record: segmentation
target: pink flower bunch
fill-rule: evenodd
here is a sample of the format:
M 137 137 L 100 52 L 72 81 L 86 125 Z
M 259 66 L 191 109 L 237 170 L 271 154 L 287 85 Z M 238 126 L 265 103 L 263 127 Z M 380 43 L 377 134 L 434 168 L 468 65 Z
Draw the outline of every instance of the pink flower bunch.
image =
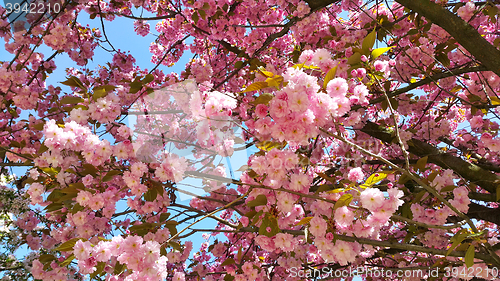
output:
M 301 54 L 298 60 L 298 63 L 301 64 L 308 65 L 308 66 L 312 64 L 317 67 L 321 67 L 320 64 L 324 64 L 328 61 L 332 61 L 330 53 L 325 49 L 320 49 L 318 50 L 304 50 Z
M 35 215 L 34 211 L 30 211 L 25 213 L 20 214 L 16 222 L 16 225 L 22 229 L 29 231 L 31 231 L 35 229 L 40 221 Z
M 109 94 L 105 97 L 99 98 L 95 103 L 91 103 L 88 107 L 90 108 L 87 111 L 89 116 L 93 119 L 98 121 L 102 123 L 109 123 L 116 119 L 121 113 L 121 107 L 119 101 L 119 97 L 113 94 Z
M 355 182 L 362 180 L 364 177 L 365 176 L 364 173 L 360 167 L 355 167 L 357 168 L 354 168 L 349 171 L 348 178 L 350 181 Z
M 457 11 L 457 14 L 466 21 L 469 21 L 472 16 L 473 16 L 476 9 L 476 8 L 473 2 L 467 2 L 464 6 L 460 7 Z
M 268 174 L 270 177 L 270 179 L 277 180 L 284 180 L 287 169 L 288 170 L 294 169 L 299 162 L 299 158 L 293 151 L 289 150 L 281 150 L 274 148 L 264 156 L 259 156 L 253 157 L 250 161 L 250 167 L 257 173 L 261 175 Z M 290 188 L 294 190 L 298 191 L 304 188 L 309 182 L 304 175 L 300 176 L 292 174 Z
M 432 183 L 435 184 L 434 188 L 439 191 L 445 186 L 454 185 L 453 180 L 453 170 L 449 169 L 446 169 L 445 171 L 441 173 L 436 176 Z
M 203 147 L 216 150 L 218 154 L 225 157 L 233 155 L 234 149 L 234 134 L 232 128 L 234 126 L 232 118 L 232 110 L 236 108 L 237 104 L 235 99 L 224 93 L 215 91 L 206 93 L 204 105 L 200 94 L 197 92 L 191 95 L 189 102 L 190 112 L 197 123 L 196 130 L 197 142 Z
M 61 126 L 55 123 L 55 120 L 49 120 L 44 126 L 44 130 L 43 131 L 46 137 L 45 144 L 50 150 L 42 154 L 36 161 L 42 161 L 54 167 L 57 167 L 63 165 L 68 165 L 67 161 L 72 160 L 72 158 L 63 159 L 61 154 L 63 150 L 69 151 L 80 152 L 87 161 L 95 166 L 98 166 L 107 161 L 113 153 L 113 149 L 109 141 L 105 140 L 101 141 L 97 136 L 92 134 L 88 128 L 72 121 Z
M 333 243 L 330 237 L 320 237 L 314 239 L 314 243 L 318 250 L 321 257 L 327 262 L 336 262 L 342 265 L 347 265 L 347 264 L 355 261 L 356 257 L 361 251 L 361 245 L 356 242 L 347 242 L 338 240 Z
M 45 191 L 45 187 L 39 183 L 35 182 L 36 183 L 31 184 L 29 188 L 27 193 L 30 195 L 31 203 L 32 204 L 34 205 L 42 203 L 43 201 L 42 195 Z
M 404 202 L 404 201 L 399 199 L 405 194 L 402 191 L 396 188 L 391 188 L 387 190 L 389 197 L 390 198 L 386 199 L 383 193 L 377 188 L 366 188 L 360 195 L 360 201 L 362 206 L 370 211 L 372 215 L 368 217 L 368 221 L 372 227 L 379 227 L 386 224 L 389 219 Z
M 483 143 L 483 145 L 493 152 L 497 152 L 496 153 L 500 152 L 500 139 L 498 138 L 492 138 L 492 137 L 489 133 L 485 133 L 481 135 L 481 140 Z
M 175 154 L 167 153 L 162 163 L 158 167 L 155 171 L 155 176 L 161 181 L 166 181 L 168 180 L 174 182 L 179 182 L 183 180 L 185 171 L 187 170 L 188 163 L 185 158 L 179 156 Z
M 191 72 L 193 76 L 197 83 L 201 83 L 210 80 L 211 75 L 212 77 L 213 71 L 211 65 L 207 63 L 203 60 L 196 60 L 191 63 Z
M 463 186 L 459 186 L 453 190 L 454 199 L 450 200 L 449 202 L 458 210 L 462 212 L 467 213 L 468 209 L 469 209 L 468 205 L 470 204 L 469 193 L 467 187 Z
M 273 251 L 278 248 L 285 252 L 291 252 L 299 243 L 297 239 L 292 236 L 294 235 L 283 233 L 279 233 L 272 237 L 269 237 L 262 235 L 257 236 L 255 239 L 256 243 L 266 251 Z
M 430 209 L 432 208 L 425 209 L 421 204 L 415 203 L 411 205 L 411 209 L 413 216 L 413 220 L 434 225 L 438 225 L 446 223 L 447 218 L 454 212 L 450 208 L 446 206 L 436 209 Z
M 148 35 L 150 30 L 150 24 L 144 21 L 139 20 L 135 20 L 137 21 L 134 21 L 134 29 L 137 34 L 144 37 Z
M 57 25 L 56 27 L 51 29 L 50 34 L 46 35 L 44 39 L 45 44 L 55 50 L 62 50 L 67 48 L 66 43 L 67 45 L 68 39 L 68 35 L 71 35 L 72 31 L 70 27 L 67 25 Z

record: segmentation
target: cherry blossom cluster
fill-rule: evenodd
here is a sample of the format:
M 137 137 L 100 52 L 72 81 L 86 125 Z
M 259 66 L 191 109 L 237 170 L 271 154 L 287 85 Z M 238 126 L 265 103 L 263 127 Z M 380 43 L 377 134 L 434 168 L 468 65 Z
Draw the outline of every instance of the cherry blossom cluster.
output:
M 360 0 L 324 1 L 279 0 L 231 1 L 102 1 L 65 1 L 61 12 L 40 17 L 28 16 L 29 29 L 12 32 L 5 7 L 0 7 L 0 33 L 12 61 L 0 61 L 0 155 L 5 165 L 33 166 L 25 176 L 0 191 L 2 242 L 13 254 L 20 244 L 26 244 L 30 252 L 22 266 L 32 275 L 24 279 L 13 274 L 13 279 L 80 280 L 97 274 L 108 280 L 299 280 L 288 275 L 287 268 L 370 265 L 385 267 L 432 266 L 437 262 L 458 267 L 470 262 L 468 246 L 479 260 L 487 249 L 492 261 L 496 261 L 490 246 L 498 245 L 498 220 L 486 217 L 476 209 L 498 207 L 495 197 L 500 151 L 498 132 L 500 77 L 484 68 L 466 45 L 462 45 L 437 23 L 395 1 L 389 4 L 369 3 Z M 498 46 L 498 5 L 484 1 L 435 1 L 463 20 L 492 46 Z M 133 33 L 146 38 L 156 36 L 149 48 L 153 70 L 142 69 L 133 54 L 116 50 L 104 25 L 123 15 L 132 19 Z M 232 156 L 238 143 L 243 147 L 256 146 L 238 178 L 228 185 L 210 179 L 228 177 L 228 171 L 213 159 Z M 208 194 L 198 196 L 186 204 L 175 198 L 183 180 L 192 174 L 205 175 L 202 183 Z M 198 251 L 192 254 L 191 234 L 204 231 L 196 223 L 172 239 L 176 232 L 200 218 L 217 222 Z M 57 85 L 51 80 L 61 54 L 67 55 L 75 66 L 66 69 L 67 81 Z M 457 215 L 452 208 L 474 218 L 475 227 L 448 229 L 448 218 Z M 455 252 L 467 251 L 469 256 L 440 258 L 454 243 L 449 239 L 457 233 L 469 235 Z M 187 50 L 193 54 L 182 74 L 168 73 L 161 66 L 174 66 Z M 109 62 L 102 61 L 94 70 L 89 64 L 98 46 L 110 52 Z M 376 246 L 389 241 L 399 252 L 388 257 Z M 80 24 L 82 16 L 97 20 L 97 28 Z M 449 158 L 467 168 L 458 172 L 456 167 L 445 162 Z M 405 176 L 409 173 L 422 179 L 419 187 Z M 137 115 L 135 128 L 121 117 Z M 493 180 L 484 180 L 468 172 L 475 171 Z M 235 136 L 235 127 L 243 131 L 242 139 Z M 481 205 L 471 198 L 485 198 Z M 418 246 L 422 253 L 407 250 Z M 484 267 L 478 260 L 472 268 Z

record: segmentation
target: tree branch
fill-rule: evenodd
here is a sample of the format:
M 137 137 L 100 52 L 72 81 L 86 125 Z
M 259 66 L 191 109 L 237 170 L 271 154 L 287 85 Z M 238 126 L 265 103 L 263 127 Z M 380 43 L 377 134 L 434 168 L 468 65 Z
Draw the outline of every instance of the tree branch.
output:
M 500 76 L 500 51 L 486 40 L 475 28 L 455 14 L 441 6 L 428 0 L 395 0 L 400 4 L 416 12 L 435 24 L 439 26 L 449 33 L 452 37 L 489 70 Z
M 483 188 L 491 193 L 496 193 L 496 189 L 500 181 L 500 177 L 495 174 L 476 165 L 468 162 L 458 157 L 442 151 L 429 143 L 413 138 L 412 138 L 408 151 L 420 157 L 428 156 L 428 162 L 435 164 L 445 169 L 451 169 L 461 176 L 465 179 Z M 389 130 L 372 122 L 368 121 L 361 130 L 364 133 L 388 143 L 391 143 L 394 138 Z

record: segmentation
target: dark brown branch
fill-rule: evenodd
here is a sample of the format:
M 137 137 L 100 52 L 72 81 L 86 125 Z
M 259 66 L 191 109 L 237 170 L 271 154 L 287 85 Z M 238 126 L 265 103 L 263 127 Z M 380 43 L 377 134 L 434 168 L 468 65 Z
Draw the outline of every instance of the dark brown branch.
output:
M 441 79 L 466 73 L 486 71 L 489 70 L 483 66 L 476 66 L 474 67 L 467 67 L 455 69 L 446 72 L 438 73 L 434 75 L 423 79 L 414 83 L 410 83 L 408 86 L 386 93 L 390 97 L 394 97 L 408 92 L 419 87 L 426 85 Z M 372 104 L 376 104 L 381 102 L 385 100 L 385 96 L 381 96 L 370 100 L 369 103 Z M 355 111 L 356 110 L 363 107 L 359 105 L 354 105 L 351 109 Z
M 413 138 L 412 137 L 408 150 L 410 152 L 417 156 L 422 157 L 428 156 L 428 163 L 433 163 L 445 169 L 452 169 L 456 173 L 465 179 L 483 188 L 491 193 L 496 193 L 496 189 L 500 181 L 500 177 L 495 174 L 476 165 L 468 162 L 460 158 L 449 153 L 444 152 L 429 143 Z M 390 131 L 384 127 L 371 122 L 367 122 L 361 131 L 371 136 L 388 143 L 391 143 L 394 137 Z
M 496 208 L 491 208 L 481 205 L 474 203 L 470 203 L 468 212 L 467 214 L 469 217 L 494 223 L 498 225 L 500 225 L 500 210 Z
M 336 239 L 343 241 L 350 242 L 357 242 L 363 244 L 381 247 L 386 247 L 390 249 L 397 249 L 422 253 L 427 253 L 437 255 L 459 257 L 465 257 L 465 251 L 453 251 L 447 255 L 447 250 L 443 250 L 431 248 L 426 247 L 417 245 L 396 242 L 382 241 L 365 238 L 360 238 L 344 235 L 335 235 Z M 496 265 L 492 257 L 486 254 L 476 252 L 475 257 L 487 263 L 494 264 Z M 283 232 L 288 233 L 295 235 L 304 235 L 304 230 L 282 230 Z M 237 230 L 240 232 L 255 232 L 258 230 L 253 227 L 244 227 Z
M 115 15 L 137 20 L 146 20 L 144 21 L 151 20 L 160 20 L 164 19 L 175 18 L 176 14 L 176 12 L 170 10 L 168 15 L 159 16 L 155 17 L 137 17 L 132 15 L 128 15 L 120 13 L 112 13 Z
M 449 33 L 452 37 L 489 70 L 500 76 L 500 51 L 486 40 L 475 28 L 452 12 L 441 6 L 428 0 L 395 0 L 400 4 L 416 12 L 426 18 L 426 19 L 439 26 Z

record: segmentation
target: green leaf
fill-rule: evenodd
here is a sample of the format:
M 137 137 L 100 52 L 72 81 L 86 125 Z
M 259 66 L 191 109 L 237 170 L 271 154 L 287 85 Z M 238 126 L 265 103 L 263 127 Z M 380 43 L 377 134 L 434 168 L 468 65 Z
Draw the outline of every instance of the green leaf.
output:
M 130 93 L 134 94 L 138 92 L 142 89 L 143 85 L 143 83 L 139 81 L 135 81 L 130 83 L 130 88 L 129 93 Z
M 154 79 L 154 75 L 150 74 L 147 74 L 142 81 L 143 84 L 147 84 L 153 81 Z
M 347 190 L 344 188 L 338 188 L 331 190 L 327 191 L 327 193 L 331 194 L 343 192 L 350 190 L 352 189 L 347 189 Z
M 77 193 L 69 193 L 65 195 L 60 197 L 58 202 L 63 202 L 64 204 L 64 202 L 72 204 L 71 203 L 73 202 L 65 202 L 68 201 L 73 201 L 73 199 L 77 197 Z
M 121 273 L 126 269 L 126 265 L 125 264 L 121 264 L 121 263 L 117 261 L 114 268 L 114 272 L 112 272 L 116 275 L 119 275 Z
M 474 264 L 474 260 L 475 250 L 474 245 L 471 244 L 467 250 L 465 256 L 465 260 L 464 258 L 465 263 L 468 268 L 472 267 Z
M 447 256 L 461 243 L 465 240 L 468 234 L 465 229 L 461 229 L 463 230 L 458 231 L 450 240 L 452 243 L 451 247 L 447 250 L 446 256 Z
M 253 207 L 262 205 L 266 205 L 267 203 L 267 197 L 265 195 L 261 194 L 255 198 L 255 199 L 251 201 L 246 204 L 247 207 Z
M 337 201 L 334 206 L 334 209 L 337 209 L 344 206 L 348 206 L 351 202 L 353 198 L 353 195 L 351 194 L 345 193 L 347 194 L 343 194 Z
M 389 100 L 392 108 L 394 109 L 392 110 L 397 110 L 399 105 L 398 100 L 394 98 L 390 98 Z
M 242 93 L 253 91 L 261 90 L 261 89 L 269 87 L 269 86 L 267 82 L 260 81 L 262 82 L 257 82 L 253 83 L 246 88 Z
M 440 52 L 435 56 L 437 60 L 443 64 L 443 66 L 447 67 L 450 66 L 450 61 L 446 53 L 442 52 Z
M 90 280 L 91 280 L 96 277 L 96 276 L 101 274 L 104 270 L 106 263 L 104 262 L 98 262 L 96 268 L 96 270 L 91 274 L 90 275 Z
M 63 104 L 76 104 L 84 101 L 84 99 L 80 97 L 79 97 L 68 96 L 64 97 L 59 101 Z
M 273 77 L 271 77 L 266 79 L 266 81 L 270 87 L 275 87 L 277 90 L 280 87 L 284 80 L 283 76 L 277 75 Z
M 447 192 L 452 191 L 458 186 L 452 185 L 448 185 L 444 187 L 439 191 L 442 192 Z
M 198 10 L 198 12 L 201 17 L 201 18 L 205 20 L 206 18 L 206 12 L 203 10 Z
M 500 199 L 500 186 L 497 186 L 496 191 L 496 201 L 498 202 Z
M 481 231 L 477 233 L 472 233 L 467 235 L 466 238 L 477 238 L 483 236 L 487 233 L 484 229 L 483 231 Z
M 323 85 L 325 89 L 330 81 L 335 78 L 335 77 L 337 70 L 338 66 L 336 66 L 329 70 L 325 77 L 324 81 L 324 85 Z
M 156 189 L 154 188 L 149 188 L 147 192 L 144 195 L 144 200 L 151 202 L 152 202 L 156 199 L 158 194 Z
M 156 193 L 162 196 L 164 195 L 164 193 L 165 189 L 163 185 L 159 184 L 158 182 L 152 181 L 153 183 L 153 188 L 158 192 Z
M 135 225 L 129 227 L 130 232 L 133 232 L 139 235 L 143 236 L 155 227 L 156 227 L 156 225 L 151 223 L 141 223 L 143 224 Z
M 424 156 L 426 157 L 420 158 L 417 162 L 415 166 L 417 168 L 421 171 L 423 171 L 424 170 L 428 160 L 428 156 Z
M 315 193 L 319 193 L 323 192 L 328 191 L 328 193 L 331 193 L 332 189 L 333 188 L 335 187 L 331 184 L 322 184 L 317 187 L 317 189 Z M 343 189 L 342 191 L 344 191 Z M 341 192 L 340 190 L 339 192 Z
M 45 168 L 40 168 L 42 171 L 52 176 L 56 175 L 60 172 L 60 168 L 44 167 Z
M 259 233 L 260 235 L 264 235 L 268 237 L 271 237 L 275 235 L 280 232 L 280 231 L 277 218 L 273 216 L 266 212 L 265 216 L 262 221 L 261 225 L 259 229 Z M 267 227 L 268 227 L 272 228 L 270 232 L 267 231 Z
M 265 151 L 269 151 L 273 149 L 274 148 L 278 148 L 278 149 L 283 147 L 284 146 L 283 143 L 279 142 L 269 141 L 265 141 L 261 143 L 257 143 L 255 146 L 259 149 Z
M 94 166 L 91 164 L 84 164 L 82 165 L 84 170 L 82 172 L 83 175 L 87 175 L 90 174 L 94 176 L 95 177 L 97 175 L 98 169 Z
M 302 218 L 297 224 L 296 222 L 296 226 L 300 225 L 304 225 L 309 223 L 313 217 L 306 217 Z
M 332 177 L 324 173 L 318 172 L 316 174 L 325 180 L 330 181 L 328 182 L 334 183 L 336 182 L 336 178 L 334 177 Z
M 319 69 L 319 67 L 318 66 L 310 65 L 303 65 L 302 68 L 307 69 Z
M 499 105 L 500 103 L 500 99 L 494 96 L 490 96 L 489 98 L 490 98 L 492 106 L 493 105 Z
M 72 215 L 73 214 L 77 214 L 76 213 L 85 209 L 85 208 L 78 203 L 76 203 L 71 210 Z
M 160 216 L 159 222 L 163 222 L 167 220 L 170 215 L 170 213 L 162 213 Z
M 35 130 L 42 131 L 45 123 L 44 122 L 40 122 L 32 126 Z
M 85 190 L 85 187 L 83 183 L 82 182 L 79 182 L 75 183 L 69 184 L 67 188 L 60 190 L 64 193 L 76 192 L 77 193 L 82 190 Z
M 234 264 L 235 264 L 235 263 L 234 259 L 230 258 L 227 259 L 220 265 L 223 266 Z
M 56 260 L 55 256 L 51 254 L 45 254 L 41 255 L 38 259 L 41 263 L 45 264 L 50 262 L 54 260 Z
M 389 47 L 386 47 L 374 49 L 371 53 L 372 60 L 373 59 L 379 58 L 378 57 L 386 52 L 391 49 L 395 47 L 393 46 Z
M 115 175 L 117 175 L 121 174 L 121 171 L 116 170 L 112 170 L 112 171 L 107 172 L 105 176 L 103 177 L 102 181 L 105 182 L 106 182 L 113 179 Z
M 63 207 L 62 203 L 52 203 L 50 204 L 43 209 L 47 212 L 51 212 L 59 210 L 63 208 Z
M 275 75 L 271 72 L 266 70 L 263 66 L 259 66 L 257 69 L 261 74 L 268 78 L 270 78 L 274 76 Z
M 62 192 L 60 190 L 56 189 L 49 194 L 46 200 L 48 201 L 55 202 L 59 202 L 59 198 L 63 196 Z
M 382 172 L 378 172 L 371 175 L 370 176 L 360 187 L 365 189 L 370 187 L 386 178 L 387 178 L 388 175 L 393 173 L 393 171 L 380 171 Z
M 244 63 L 244 61 L 237 61 L 235 64 L 235 68 L 238 69 L 243 67 Z
M 73 238 L 63 243 L 54 250 L 65 252 L 66 251 L 73 251 L 73 249 L 77 241 L 81 240 L 83 238 Z
M 222 280 L 227 281 L 232 281 L 236 278 L 235 277 L 229 274 L 225 274 L 224 279 Z
M 264 93 L 260 95 L 250 104 L 258 105 L 259 104 L 263 104 L 267 105 L 274 97 L 274 95 L 270 93 Z
M 351 65 L 355 65 L 361 62 L 361 54 L 357 52 L 356 52 L 348 58 L 347 63 Z
M 335 26 L 330 26 L 329 29 L 330 34 L 335 37 L 337 36 L 337 34 Z
M 179 243 L 175 242 L 172 242 L 172 241 L 168 243 L 169 246 L 176 250 L 181 251 L 182 251 L 182 249 Z
M 61 267 L 65 267 L 71 263 L 75 258 L 74 254 L 72 254 L 62 262 L 59 264 Z
M 165 226 L 169 231 L 172 236 L 177 234 L 178 230 L 177 232 L 176 224 L 172 224 L 168 223 L 171 221 L 167 221 L 169 222 L 165 222 L 169 224 L 165 224 Z
M 418 30 L 416 29 L 410 29 L 407 33 L 407 35 L 414 35 L 418 33 Z
M 260 210 L 260 211 L 254 214 L 253 216 L 252 223 L 250 224 L 254 225 L 259 221 L 262 214 L 263 214 L 263 210 Z
M 199 16 L 197 12 L 194 12 L 191 18 L 192 18 L 192 19 L 195 23 L 196 25 L 199 20 Z
M 110 85 L 106 85 L 102 86 L 94 87 L 92 96 L 94 100 L 95 101 L 96 101 L 100 98 L 107 96 L 107 94 L 115 89 L 117 87 Z
M 362 43 L 362 49 L 366 55 L 367 54 L 368 54 L 370 49 L 372 48 L 375 42 L 376 38 L 376 31 L 374 28 L 373 31 L 368 34 L 364 39 Z
M 76 87 L 81 89 L 85 91 L 87 91 L 86 87 L 84 85 L 79 78 L 78 78 L 74 76 L 69 77 L 66 81 L 60 82 L 61 84 L 66 85 L 72 87 Z

